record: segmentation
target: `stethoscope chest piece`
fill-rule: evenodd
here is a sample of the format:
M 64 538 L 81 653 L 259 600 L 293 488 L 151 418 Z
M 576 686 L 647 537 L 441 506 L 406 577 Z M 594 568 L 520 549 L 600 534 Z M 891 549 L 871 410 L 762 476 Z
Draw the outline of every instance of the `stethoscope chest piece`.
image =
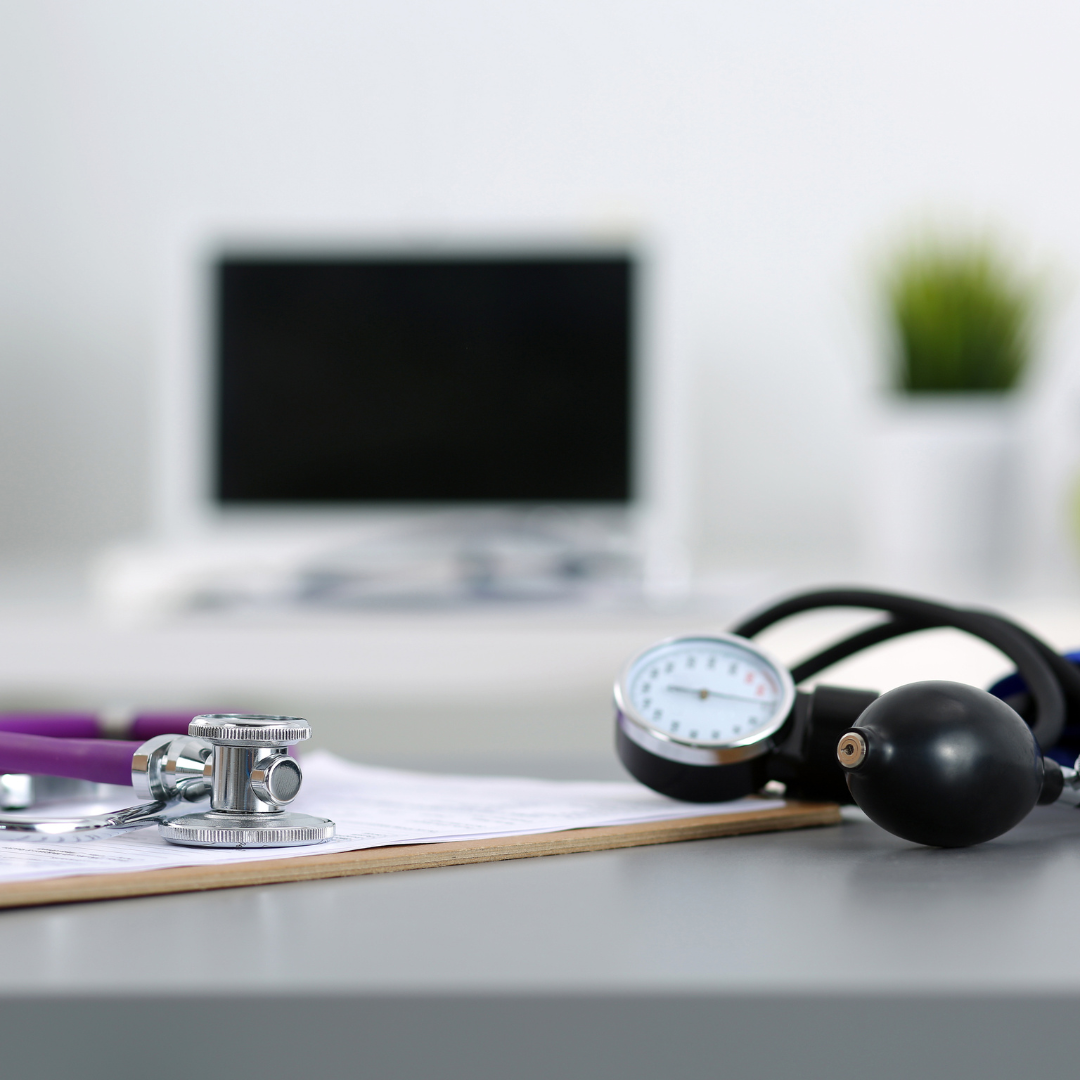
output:
M 288 746 L 310 738 L 308 721 L 296 717 L 230 714 L 195 716 L 189 727 L 189 736 L 204 739 L 212 745 L 212 755 L 205 768 L 210 778 L 211 810 L 159 822 L 159 833 L 169 842 L 191 846 L 224 848 L 281 847 L 319 843 L 333 837 L 336 828 L 331 820 L 283 810 L 298 795 L 303 776 L 298 761 L 288 755 Z

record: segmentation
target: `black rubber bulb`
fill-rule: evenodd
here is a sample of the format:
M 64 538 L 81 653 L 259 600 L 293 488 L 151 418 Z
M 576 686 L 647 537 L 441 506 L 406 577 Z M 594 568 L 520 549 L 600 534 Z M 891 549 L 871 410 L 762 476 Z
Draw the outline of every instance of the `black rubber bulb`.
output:
M 943 847 L 962 847 L 987 841 L 1011 829 L 1034 808 L 1043 789 L 1044 761 L 1030 729 L 1013 709 L 985 691 L 963 684 L 941 681 L 910 683 L 882 695 L 865 709 L 849 733 L 863 739 L 841 737 L 838 755 L 842 764 L 850 765 L 846 782 L 855 801 L 872 821 L 898 836 L 921 844 Z

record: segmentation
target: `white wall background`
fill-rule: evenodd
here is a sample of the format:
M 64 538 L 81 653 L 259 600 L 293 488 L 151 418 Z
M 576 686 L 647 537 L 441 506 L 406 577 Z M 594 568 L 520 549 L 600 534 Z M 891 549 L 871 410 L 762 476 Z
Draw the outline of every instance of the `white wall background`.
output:
M 685 399 L 688 534 L 697 567 L 709 573 L 760 565 L 851 566 L 858 559 L 859 461 L 880 357 L 870 314 L 870 278 L 880 246 L 921 215 L 998 225 L 1068 284 L 1080 265 L 1080 12 L 1070 3 L 764 0 L 758 3 L 498 0 L 86 2 L 0 1 L 0 554 L 78 554 L 149 523 L 152 382 L 160 273 L 175 222 L 194 216 L 218 220 L 322 215 L 364 230 L 639 230 L 656 247 L 666 300 L 662 359 Z M 1080 330 L 1075 297 L 1065 289 L 1043 367 L 1030 395 L 1039 466 L 1032 560 L 1066 562 L 1057 522 L 1080 419 Z

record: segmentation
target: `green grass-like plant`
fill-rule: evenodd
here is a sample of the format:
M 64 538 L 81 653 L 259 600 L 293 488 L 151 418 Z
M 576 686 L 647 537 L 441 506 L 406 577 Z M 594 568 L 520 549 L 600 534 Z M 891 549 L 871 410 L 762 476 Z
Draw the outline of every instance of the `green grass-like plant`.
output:
M 1002 393 L 1014 389 L 1031 363 L 1035 325 L 1041 307 L 1042 291 L 1039 284 L 1016 270 L 999 248 L 988 242 L 946 242 L 930 240 L 908 247 L 896 260 L 884 283 L 896 338 L 894 384 L 899 391 L 910 393 Z

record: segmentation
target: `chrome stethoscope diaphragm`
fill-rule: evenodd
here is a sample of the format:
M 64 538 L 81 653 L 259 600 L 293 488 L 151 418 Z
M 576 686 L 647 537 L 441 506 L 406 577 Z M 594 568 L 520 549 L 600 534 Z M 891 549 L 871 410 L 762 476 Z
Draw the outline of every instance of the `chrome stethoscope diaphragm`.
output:
M 302 784 L 301 764 L 289 753 L 289 747 L 310 737 L 310 726 L 304 718 L 253 714 L 201 714 L 190 722 L 187 735 L 158 735 L 137 746 L 131 756 L 131 783 L 138 795 L 150 801 L 110 813 L 50 819 L 16 815 L 0 817 L 0 835 L 50 838 L 117 832 L 154 824 L 167 842 L 189 846 L 238 848 L 313 845 L 334 836 L 334 822 L 283 809 L 296 798 Z M 37 760 L 56 754 L 68 776 L 79 777 L 78 766 L 60 760 L 86 748 L 75 747 L 72 740 L 22 736 Z M 170 816 L 178 803 L 201 801 L 209 795 L 211 810 L 179 816 Z M 101 746 L 115 759 L 119 745 Z
M 334 836 L 335 824 L 330 820 L 283 810 L 299 793 L 303 775 L 298 761 L 288 754 L 288 746 L 310 738 L 310 726 L 305 719 L 295 717 L 233 714 L 213 714 L 194 717 L 189 727 L 189 737 L 205 740 L 213 749 L 204 771 L 209 774 L 211 810 L 159 821 L 158 832 L 171 843 L 207 847 L 277 847 L 318 843 Z

